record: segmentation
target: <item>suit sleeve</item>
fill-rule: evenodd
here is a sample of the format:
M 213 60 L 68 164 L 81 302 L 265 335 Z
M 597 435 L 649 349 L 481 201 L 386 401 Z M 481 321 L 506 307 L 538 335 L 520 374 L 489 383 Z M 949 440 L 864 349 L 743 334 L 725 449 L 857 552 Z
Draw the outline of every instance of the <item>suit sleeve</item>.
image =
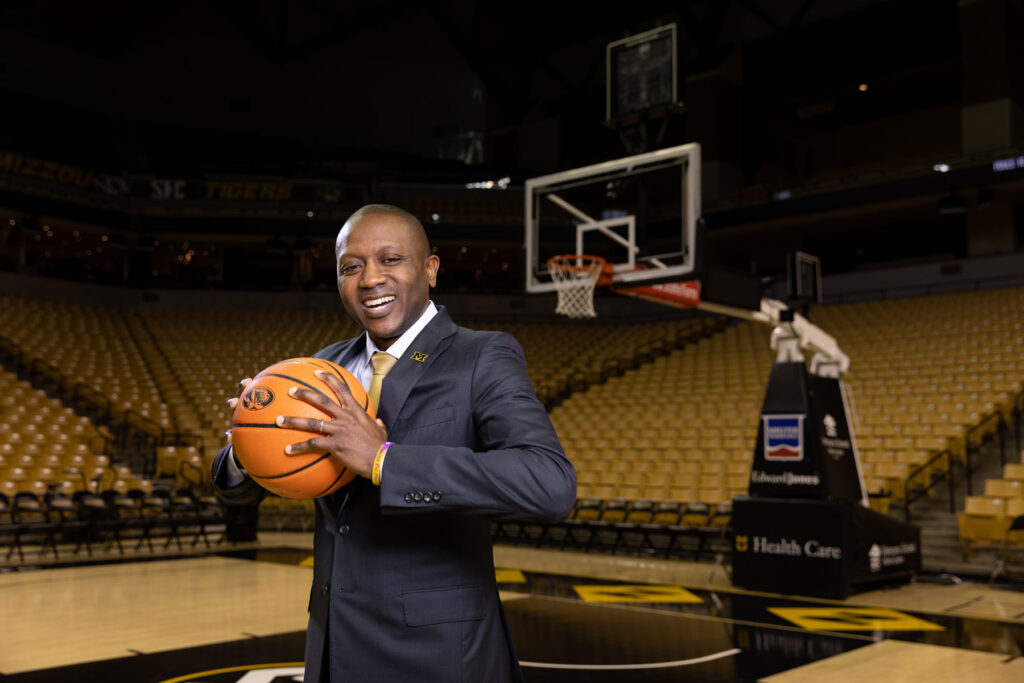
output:
M 242 482 L 234 486 L 230 485 L 226 474 L 228 459 L 233 458 L 233 447 L 228 443 L 215 457 L 211 468 L 212 472 L 212 480 L 217 497 L 226 504 L 243 505 L 259 504 L 267 494 L 266 490 L 261 487 L 246 474 Z
M 564 452 L 548 415 L 536 396 L 527 374 L 524 355 L 517 341 L 509 335 L 501 334 L 493 337 L 484 345 L 471 372 L 469 400 L 476 439 L 475 447 L 429 446 L 393 444 L 386 455 L 381 484 L 381 509 L 384 514 L 445 511 L 502 518 L 543 519 L 562 519 L 570 513 L 576 501 L 576 472 Z M 410 492 L 430 493 L 430 504 L 408 500 Z

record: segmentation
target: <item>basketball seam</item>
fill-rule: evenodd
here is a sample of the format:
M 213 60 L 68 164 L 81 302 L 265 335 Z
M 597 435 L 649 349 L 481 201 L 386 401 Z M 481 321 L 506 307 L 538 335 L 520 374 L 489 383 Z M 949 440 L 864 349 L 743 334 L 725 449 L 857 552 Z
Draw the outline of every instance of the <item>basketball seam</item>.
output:
M 311 467 L 330 457 L 331 453 L 327 452 L 315 460 L 308 463 L 298 468 L 282 474 L 276 475 L 260 475 L 249 472 L 250 476 L 256 478 L 270 480 L 275 479 L 279 479 L 293 475 Z
M 337 477 L 335 479 L 329 486 L 319 493 L 312 497 L 318 498 L 330 492 L 337 484 L 341 478 L 345 475 L 348 470 L 347 467 L 343 466 Z

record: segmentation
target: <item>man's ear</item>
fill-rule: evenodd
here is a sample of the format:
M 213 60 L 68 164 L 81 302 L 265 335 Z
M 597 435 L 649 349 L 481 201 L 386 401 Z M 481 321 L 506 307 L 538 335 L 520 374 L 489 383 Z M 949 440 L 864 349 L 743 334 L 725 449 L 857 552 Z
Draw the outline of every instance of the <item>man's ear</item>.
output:
M 439 268 L 440 260 L 436 254 L 431 254 L 428 258 L 426 264 L 427 275 L 430 288 L 431 287 L 435 287 L 437 274 Z

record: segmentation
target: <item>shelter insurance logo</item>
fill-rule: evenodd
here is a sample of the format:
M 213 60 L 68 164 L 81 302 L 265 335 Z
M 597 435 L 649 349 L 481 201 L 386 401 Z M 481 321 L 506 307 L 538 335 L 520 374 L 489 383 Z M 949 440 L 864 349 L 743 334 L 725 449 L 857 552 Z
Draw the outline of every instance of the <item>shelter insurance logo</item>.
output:
M 791 462 L 803 460 L 803 453 L 802 426 L 804 415 L 763 415 L 764 429 L 764 458 L 769 461 L 786 461 Z

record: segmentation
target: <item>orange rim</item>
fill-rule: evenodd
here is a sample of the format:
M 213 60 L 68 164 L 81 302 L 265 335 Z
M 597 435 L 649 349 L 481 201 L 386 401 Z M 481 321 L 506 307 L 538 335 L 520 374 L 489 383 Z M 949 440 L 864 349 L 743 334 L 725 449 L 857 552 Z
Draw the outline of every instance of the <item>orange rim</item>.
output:
M 586 272 L 598 267 L 602 272 L 606 263 L 604 258 L 598 256 L 583 254 L 564 254 L 554 256 L 548 259 L 547 264 L 549 269 L 554 270 L 559 270 L 571 272 Z M 581 261 L 585 264 L 580 265 Z

